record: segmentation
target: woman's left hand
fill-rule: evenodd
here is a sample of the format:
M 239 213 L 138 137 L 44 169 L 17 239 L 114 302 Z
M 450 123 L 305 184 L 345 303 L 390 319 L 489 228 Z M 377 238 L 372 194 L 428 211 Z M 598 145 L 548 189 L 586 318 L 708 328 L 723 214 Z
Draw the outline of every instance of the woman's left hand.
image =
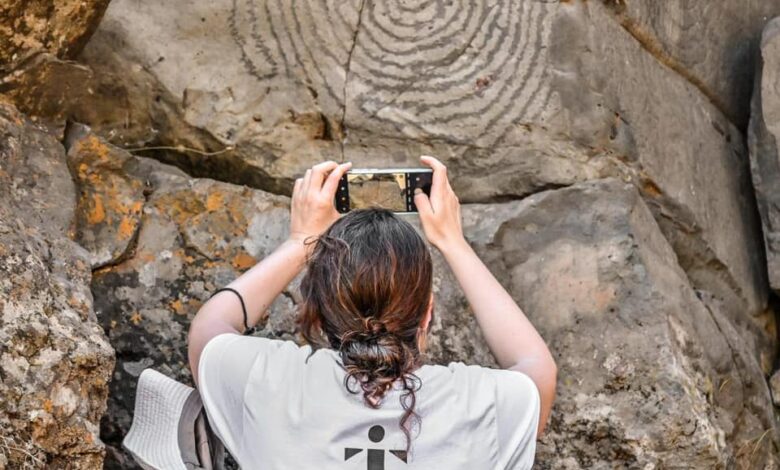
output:
M 307 170 L 304 176 L 296 179 L 293 190 L 291 208 L 290 238 L 304 243 L 308 237 L 316 237 L 323 233 L 340 216 L 334 205 L 335 196 L 341 177 L 351 166 L 351 162 L 340 164 L 333 161 L 327 161 L 318 164 Z

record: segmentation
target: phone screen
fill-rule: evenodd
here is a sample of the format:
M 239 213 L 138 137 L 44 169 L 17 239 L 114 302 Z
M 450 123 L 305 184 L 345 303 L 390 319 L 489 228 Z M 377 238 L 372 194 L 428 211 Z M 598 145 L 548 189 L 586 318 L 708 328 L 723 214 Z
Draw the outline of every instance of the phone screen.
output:
M 349 187 L 349 208 L 358 209 L 377 205 L 395 211 L 407 211 L 406 173 L 360 173 L 358 174 L 346 174 Z
M 432 183 L 432 170 L 417 168 L 410 169 L 360 169 L 352 170 L 343 175 L 335 196 L 336 209 L 341 213 L 345 213 L 351 210 L 375 207 L 381 207 L 397 213 L 418 212 L 414 203 L 413 193 L 415 188 L 420 188 L 429 196 Z

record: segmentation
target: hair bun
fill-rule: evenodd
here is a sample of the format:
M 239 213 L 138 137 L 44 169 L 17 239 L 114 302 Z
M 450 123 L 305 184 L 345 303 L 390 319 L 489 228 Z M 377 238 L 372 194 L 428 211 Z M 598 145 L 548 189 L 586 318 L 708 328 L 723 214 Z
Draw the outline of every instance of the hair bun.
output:
M 372 316 L 368 316 L 363 318 L 362 324 L 363 322 L 364 331 L 373 337 L 379 337 L 389 332 L 384 321 L 378 318 Z
M 341 340 L 342 348 L 349 344 L 375 344 L 381 342 L 385 343 L 389 339 L 395 335 L 387 327 L 384 321 L 378 318 L 372 316 L 362 317 L 359 328 L 342 335 Z

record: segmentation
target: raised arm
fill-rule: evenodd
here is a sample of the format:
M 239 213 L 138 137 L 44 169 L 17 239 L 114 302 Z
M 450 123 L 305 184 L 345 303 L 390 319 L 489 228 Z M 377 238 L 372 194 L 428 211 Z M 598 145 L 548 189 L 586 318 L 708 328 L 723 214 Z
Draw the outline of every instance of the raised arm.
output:
M 424 156 L 420 160 L 433 168 L 434 172 L 430 198 L 420 191 L 415 194 L 415 201 L 426 236 L 432 244 L 438 248 L 448 263 L 466 296 L 491 351 L 502 368 L 523 372 L 533 380 L 540 392 L 541 410 L 537 436 L 543 432 L 554 401 L 557 375 L 557 366 L 546 344 L 521 309 L 480 259 L 464 238 L 461 226 L 460 204 L 449 183 L 445 166 L 434 157 Z
M 339 216 L 333 202 L 340 177 L 351 167 L 349 163 L 339 165 L 331 160 L 317 165 L 307 171 L 304 177 L 296 179 L 291 202 L 290 237 L 267 257 L 227 285 L 240 293 L 246 305 L 249 328 L 258 323 L 270 305 L 304 267 L 307 253 L 306 238 L 320 236 Z M 197 385 L 197 373 L 201 352 L 210 339 L 222 333 L 240 334 L 244 329 L 242 308 L 239 299 L 233 292 L 225 291 L 215 295 L 202 305 L 191 323 L 188 335 L 188 357 L 193 379 Z

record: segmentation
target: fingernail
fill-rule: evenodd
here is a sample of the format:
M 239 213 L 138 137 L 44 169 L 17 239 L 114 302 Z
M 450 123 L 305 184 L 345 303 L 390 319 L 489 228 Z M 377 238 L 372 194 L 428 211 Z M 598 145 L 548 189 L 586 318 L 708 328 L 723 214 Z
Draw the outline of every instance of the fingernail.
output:
M 415 195 L 419 194 L 423 192 L 421 188 L 417 187 L 419 188 L 415 188 L 414 193 Z

